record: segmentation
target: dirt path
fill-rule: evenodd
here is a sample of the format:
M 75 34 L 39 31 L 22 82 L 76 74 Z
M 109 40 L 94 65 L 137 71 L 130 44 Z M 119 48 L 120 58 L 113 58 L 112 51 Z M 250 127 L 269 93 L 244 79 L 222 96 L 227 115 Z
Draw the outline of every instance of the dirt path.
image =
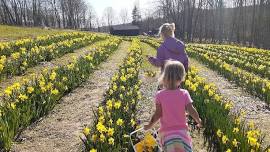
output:
M 140 76 L 141 81 L 142 79 L 142 85 L 141 89 L 142 95 L 142 100 L 143 101 L 139 102 L 138 108 L 139 118 L 143 124 L 143 122 L 148 122 L 155 109 L 154 97 L 157 90 L 158 83 L 157 81 L 159 74 L 159 69 L 155 68 L 152 66 L 145 60 L 142 66 L 142 70 Z M 193 147 L 194 152 L 207 152 L 207 146 L 204 145 L 203 132 L 199 132 L 196 130 L 191 132 Z M 143 44 L 144 50 L 144 55 L 155 55 L 155 49 L 146 44 Z M 156 72 L 156 76 L 154 77 L 145 76 L 144 70 L 154 71 Z
M 96 108 L 100 102 L 103 98 L 103 95 L 107 89 L 111 77 L 117 70 L 122 61 L 127 54 L 127 49 L 131 43 L 128 42 L 123 42 L 118 49 L 106 62 L 101 64 L 100 68 L 93 73 L 88 80 L 80 87 L 76 89 L 66 96 L 61 99 L 60 102 L 49 115 L 35 125 L 33 125 L 23 132 L 21 136 L 22 142 L 14 144 L 12 151 L 21 152 L 76 152 L 81 151 L 81 140 L 78 138 L 81 132 L 85 125 L 91 124 L 92 116 L 93 118 L 92 108 Z
M 249 94 L 239 87 L 238 87 L 234 84 L 230 82 L 216 72 L 208 68 L 197 61 L 193 59 L 190 60 L 192 65 L 199 69 L 199 75 L 207 79 L 208 82 L 211 82 L 215 84 L 222 95 L 230 101 L 234 102 L 234 108 L 232 109 L 232 113 L 241 109 L 245 111 L 246 111 L 246 116 L 245 118 L 249 121 L 254 121 L 254 122 L 258 127 L 266 136 L 264 145 L 269 145 L 270 143 L 270 119 L 269 121 L 270 114 L 270 110 L 267 106 L 265 102 Z

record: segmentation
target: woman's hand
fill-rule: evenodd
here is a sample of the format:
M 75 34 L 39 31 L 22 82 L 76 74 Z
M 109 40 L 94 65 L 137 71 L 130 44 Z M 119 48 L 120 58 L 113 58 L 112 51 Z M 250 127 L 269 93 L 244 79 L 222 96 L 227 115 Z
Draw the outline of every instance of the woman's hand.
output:
M 151 64 L 153 61 L 154 57 L 152 57 L 148 56 L 148 60 Z

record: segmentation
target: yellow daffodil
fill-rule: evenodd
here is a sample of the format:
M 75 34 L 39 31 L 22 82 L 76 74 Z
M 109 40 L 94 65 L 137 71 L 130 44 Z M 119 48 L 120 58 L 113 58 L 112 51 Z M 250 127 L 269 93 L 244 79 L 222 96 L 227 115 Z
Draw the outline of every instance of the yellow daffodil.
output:
M 58 93 L 60 92 L 56 89 L 52 89 L 54 90 L 51 90 L 51 94 L 56 95 L 60 94 Z
M 86 127 L 85 127 L 83 131 L 83 132 L 87 137 L 90 133 L 90 128 Z
M 114 145 L 114 140 L 111 136 L 108 140 L 108 142 L 110 145 Z
M 90 152 L 97 152 L 97 150 L 95 149 L 91 149 Z
M 114 132 L 114 128 L 109 128 L 107 131 L 108 136 L 113 136 Z
M 123 123 L 123 119 L 119 118 L 116 122 L 116 123 L 118 126 L 122 126 L 124 122 Z
M 232 152 L 231 149 L 227 149 L 226 152 Z
M 226 135 L 223 135 L 222 138 L 222 143 L 225 144 L 227 143 L 229 139 L 228 139 Z
M 233 133 L 238 133 L 239 132 L 239 128 L 233 128 Z
M 100 138 L 99 138 L 101 142 L 104 142 L 106 138 L 105 137 L 103 134 L 100 134 Z
M 27 91 L 30 95 L 34 90 L 34 88 L 30 86 L 31 87 L 27 87 Z
M 218 133 L 216 133 L 218 137 L 221 137 L 223 133 L 222 132 L 219 128 L 217 132 Z
M 235 139 L 233 139 L 232 144 L 234 147 L 238 147 L 238 143 L 240 143 Z
M 29 97 L 24 94 L 20 94 L 19 97 L 20 100 L 23 101 L 27 100 L 28 98 Z
M 117 101 L 117 103 L 116 101 L 114 105 L 115 109 L 119 109 L 121 106 L 121 101 Z
M 96 134 L 93 134 L 91 138 L 93 142 L 97 142 L 96 141 L 98 137 Z

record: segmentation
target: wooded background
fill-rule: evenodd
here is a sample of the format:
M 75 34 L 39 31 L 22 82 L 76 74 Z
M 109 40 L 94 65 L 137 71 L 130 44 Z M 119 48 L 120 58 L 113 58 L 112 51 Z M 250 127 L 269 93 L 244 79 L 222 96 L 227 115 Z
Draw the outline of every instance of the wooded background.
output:
M 133 23 L 139 25 L 142 32 L 147 32 L 151 30 L 156 29 L 164 22 L 174 22 L 176 25 L 176 36 L 181 39 L 187 41 L 193 41 L 217 43 L 231 42 L 251 46 L 266 48 L 270 48 L 270 0 L 154 0 L 153 4 L 154 8 L 147 10 L 139 10 L 139 7 L 132 13 Z M 0 24 L 27 26 L 43 26 L 61 28 L 86 28 L 91 29 L 103 26 L 109 26 L 119 23 L 127 23 L 128 19 L 127 10 L 121 10 L 119 15 L 116 15 L 111 7 L 105 8 L 102 20 L 97 17 L 92 7 L 86 4 L 85 0 L 0 0 Z M 114 16 L 119 16 L 120 21 L 115 22 Z M 144 13 L 144 18 L 140 18 L 142 13 Z

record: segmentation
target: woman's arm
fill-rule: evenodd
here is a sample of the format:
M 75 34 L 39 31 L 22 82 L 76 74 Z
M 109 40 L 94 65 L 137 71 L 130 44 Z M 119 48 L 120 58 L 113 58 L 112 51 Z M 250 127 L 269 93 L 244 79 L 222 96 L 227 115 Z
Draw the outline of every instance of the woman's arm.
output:
M 160 104 L 156 104 L 156 110 L 154 114 L 153 114 L 151 119 L 149 123 L 147 124 L 149 125 L 145 125 L 144 128 L 146 130 L 151 129 L 157 121 L 161 118 L 162 114 L 162 109 Z
M 157 50 L 157 53 L 156 57 L 149 57 L 148 60 L 151 64 L 157 67 L 162 67 L 164 63 L 163 64 L 164 60 L 164 57 L 162 49 L 163 49 L 162 46 L 163 48 L 162 44 Z

